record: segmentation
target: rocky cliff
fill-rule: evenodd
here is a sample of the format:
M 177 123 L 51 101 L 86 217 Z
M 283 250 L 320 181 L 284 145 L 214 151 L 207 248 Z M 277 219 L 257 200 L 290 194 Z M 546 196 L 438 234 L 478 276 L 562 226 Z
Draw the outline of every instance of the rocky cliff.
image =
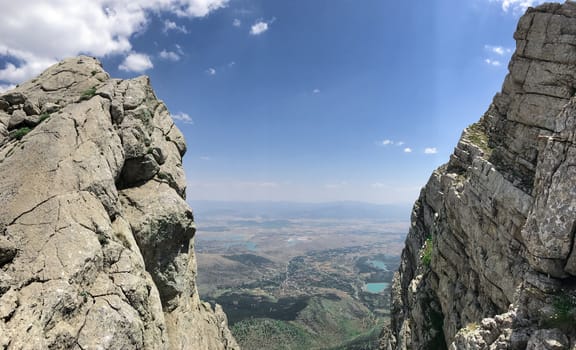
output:
M 111 79 L 96 59 L 79 56 L 54 65 L 36 78 L 0 96 L 0 349 L 239 349 L 227 328 L 226 317 L 218 306 L 215 310 L 199 299 L 195 283 L 196 268 L 193 247 L 194 225 L 192 213 L 184 199 L 186 185 L 181 160 L 186 148 L 183 136 L 173 122 L 165 105 L 155 97 L 147 77 L 125 80 Z
M 401 267 L 395 277 L 392 298 L 393 317 L 390 327 L 384 330 L 381 349 L 576 349 L 576 33 L 576 3 L 568 1 L 564 4 L 547 4 L 531 9 L 520 19 L 515 35 L 517 45 L 502 89 L 481 119 L 465 130 L 448 163 L 434 172 L 413 208 L 411 226 L 402 255 Z

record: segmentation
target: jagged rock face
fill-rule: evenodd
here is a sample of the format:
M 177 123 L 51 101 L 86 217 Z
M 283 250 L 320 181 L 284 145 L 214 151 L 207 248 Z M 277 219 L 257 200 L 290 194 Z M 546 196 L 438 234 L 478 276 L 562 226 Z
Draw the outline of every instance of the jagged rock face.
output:
M 382 335 L 381 349 L 576 349 L 576 104 L 576 3 L 568 1 L 564 4 L 546 4 L 530 10 L 520 19 L 515 36 L 517 47 L 502 89 L 480 121 L 465 130 L 448 163 L 435 171 L 414 206 L 411 225 L 399 270 L 395 277 L 392 296 L 392 322 Z
M 194 223 L 192 213 L 184 199 L 185 181 L 181 160 L 186 148 L 182 134 L 174 124 L 164 104 L 155 97 L 147 77 L 125 80 L 110 79 L 97 60 L 85 56 L 66 60 L 50 68 L 38 77 L 0 96 L 0 349 L 239 349 L 226 326 L 226 318 L 219 306 L 214 310 L 199 299 L 195 283 L 196 266 L 193 250 Z

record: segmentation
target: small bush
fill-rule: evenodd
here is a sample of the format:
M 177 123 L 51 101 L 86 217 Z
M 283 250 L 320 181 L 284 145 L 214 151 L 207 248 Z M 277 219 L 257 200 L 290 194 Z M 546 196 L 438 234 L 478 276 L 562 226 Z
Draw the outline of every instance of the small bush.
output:
M 43 113 L 42 115 L 41 113 L 38 123 L 40 123 L 49 118 L 50 116 L 50 114 L 48 113 Z
M 553 318 L 558 321 L 562 323 L 567 322 L 571 322 L 575 321 L 576 303 L 576 298 L 567 294 L 557 295 L 553 302 L 554 314 Z
M 10 135 L 10 138 L 13 139 L 21 140 L 24 136 L 30 132 L 32 130 L 28 127 L 23 127 L 18 129 Z
M 423 250 L 422 249 L 421 261 L 424 266 L 429 267 L 431 263 L 432 255 L 433 244 L 433 240 L 431 236 L 430 236 L 426 239 L 425 244 Z
M 94 96 L 96 95 L 96 90 L 97 90 L 95 86 L 92 87 L 88 89 L 83 92 L 80 98 L 80 101 L 87 100 L 88 100 Z

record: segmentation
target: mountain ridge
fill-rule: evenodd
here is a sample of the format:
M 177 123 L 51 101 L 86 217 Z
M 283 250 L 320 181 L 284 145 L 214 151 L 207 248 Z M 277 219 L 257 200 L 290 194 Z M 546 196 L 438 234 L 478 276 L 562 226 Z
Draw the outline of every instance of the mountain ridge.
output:
M 194 242 L 195 226 L 191 209 L 185 202 L 185 179 L 181 160 L 187 148 L 183 136 L 175 125 L 165 105 L 157 99 L 147 77 L 143 76 L 128 80 L 111 79 L 95 58 L 81 56 L 64 60 L 48 69 L 37 77 L 0 96 L 0 349 L 239 349 L 227 326 L 226 316 L 218 305 L 214 308 L 199 299 L 195 281 L 196 269 Z
M 576 345 L 576 252 L 575 248 L 576 224 L 576 101 L 574 95 L 576 88 L 576 3 L 567 0 L 564 4 L 549 3 L 528 9 L 520 19 L 514 37 L 517 43 L 503 86 L 480 121 L 465 129 L 448 163 L 434 171 L 413 208 L 410 228 L 399 269 L 394 280 L 392 295 L 392 319 L 390 327 L 384 329 L 380 348 L 388 350 L 421 349 L 574 349 Z

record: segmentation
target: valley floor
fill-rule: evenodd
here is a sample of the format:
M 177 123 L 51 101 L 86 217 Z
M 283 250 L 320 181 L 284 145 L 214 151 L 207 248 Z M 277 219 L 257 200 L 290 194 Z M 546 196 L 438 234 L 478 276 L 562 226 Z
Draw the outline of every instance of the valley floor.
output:
M 222 305 L 228 317 L 231 330 L 242 347 L 246 349 L 372 349 L 383 324 L 389 316 L 389 289 L 393 274 L 397 267 L 408 224 L 404 222 L 364 219 L 360 220 L 316 219 L 276 219 L 262 218 L 242 219 L 232 216 L 205 217 L 205 225 L 200 222 L 196 239 L 198 270 L 198 286 L 203 299 Z

